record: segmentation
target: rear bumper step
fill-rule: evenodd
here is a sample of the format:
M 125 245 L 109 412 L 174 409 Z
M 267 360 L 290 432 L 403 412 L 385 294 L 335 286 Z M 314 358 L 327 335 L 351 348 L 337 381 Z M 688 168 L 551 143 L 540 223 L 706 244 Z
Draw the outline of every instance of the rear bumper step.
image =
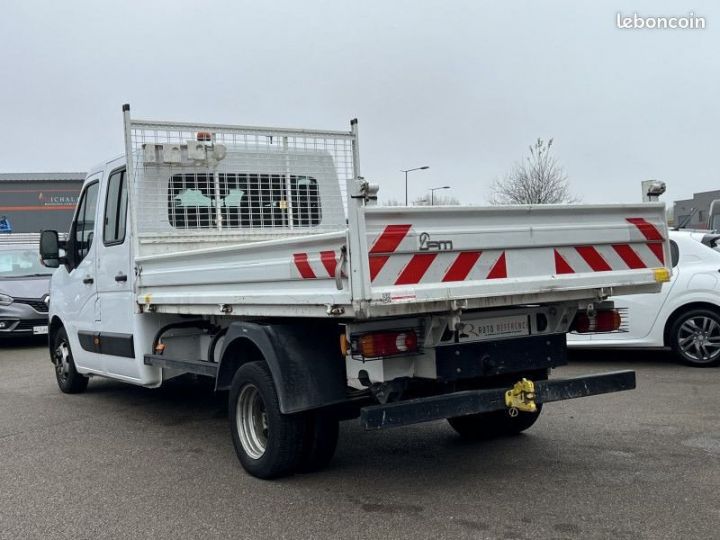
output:
M 361 421 L 365 428 L 369 430 L 400 426 L 465 415 L 506 409 L 505 393 L 509 388 L 488 389 L 464 391 L 379 405 L 368 406 L 361 409 Z M 635 371 L 620 371 L 565 379 L 539 381 L 535 382 L 535 403 L 545 403 L 633 389 L 636 387 Z

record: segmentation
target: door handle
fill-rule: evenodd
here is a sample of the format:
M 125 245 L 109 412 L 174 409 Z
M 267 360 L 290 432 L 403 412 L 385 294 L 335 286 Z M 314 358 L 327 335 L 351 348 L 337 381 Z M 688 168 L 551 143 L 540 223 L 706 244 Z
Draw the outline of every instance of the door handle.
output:
M 94 279 L 92 278 L 93 277 L 88 275 L 83 278 L 83 283 L 86 284 L 92 284 L 94 283 Z
M 119 272 L 114 278 L 116 282 L 127 282 L 128 277 L 124 274 L 121 272 Z

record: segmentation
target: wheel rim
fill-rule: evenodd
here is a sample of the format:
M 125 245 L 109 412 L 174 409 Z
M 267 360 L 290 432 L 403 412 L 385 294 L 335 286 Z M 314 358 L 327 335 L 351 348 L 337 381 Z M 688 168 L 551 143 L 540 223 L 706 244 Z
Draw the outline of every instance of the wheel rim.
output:
M 268 436 L 267 415 L 264 402 L 257 388 L 251 384 L 247 384 L 242 389 L 238 398 L 236 408 L 236 422 L 240 441 L 244 451 L 251 459 L 260 459 L 266 451 Z
M 58 345 L 55 350 L 54 356 L 55 360 L 55 366 L 57 377 L 63 382 L 67 381 L 70 374 L 70 367 L 72 359 L 68 343 L 63 340 Z
M 688 359 L 697 363 L 707 363 L 712 362 L 720 356 L 720 324 L 713 318 L 706 316 L 698 316 L 694 317 L 690 317 L 681 324 L 678 333 L 678 345 L 682 354 Z

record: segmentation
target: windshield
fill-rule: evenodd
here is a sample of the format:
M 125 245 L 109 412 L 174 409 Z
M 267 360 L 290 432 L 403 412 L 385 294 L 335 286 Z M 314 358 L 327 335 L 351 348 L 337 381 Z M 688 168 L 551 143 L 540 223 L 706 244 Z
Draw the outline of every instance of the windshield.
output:
M 16 277 L 23 277 L 41 275 L 51 275 L 51 270 L 41 265 L 37 249 L 18 247 L 9 249 L 0 249 L 0 279 Z

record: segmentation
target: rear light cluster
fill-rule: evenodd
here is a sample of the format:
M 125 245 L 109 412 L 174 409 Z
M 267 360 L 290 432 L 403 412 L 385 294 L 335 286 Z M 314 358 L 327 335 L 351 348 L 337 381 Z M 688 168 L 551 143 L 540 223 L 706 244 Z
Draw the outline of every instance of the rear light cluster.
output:
M 611 332 L 617 331 L 620 328 L 622 320 L 619 311 L 614 310 L 609 310 L 597 311 L 595 316 L 591 317 L 585 312 L 578 313 L 575 318 L 570 330 L 578 333 Z
M 408 330 L 403 330 L 384 332 L 369 333 L 357 336 L 352 338 L 351 347 L 352 353 L 361 355 L 364 358 L 379 358 L 391 356 L 411 354 L 416 353 L 419 348 L 417 334 L 415 330 L 410 329 Z

